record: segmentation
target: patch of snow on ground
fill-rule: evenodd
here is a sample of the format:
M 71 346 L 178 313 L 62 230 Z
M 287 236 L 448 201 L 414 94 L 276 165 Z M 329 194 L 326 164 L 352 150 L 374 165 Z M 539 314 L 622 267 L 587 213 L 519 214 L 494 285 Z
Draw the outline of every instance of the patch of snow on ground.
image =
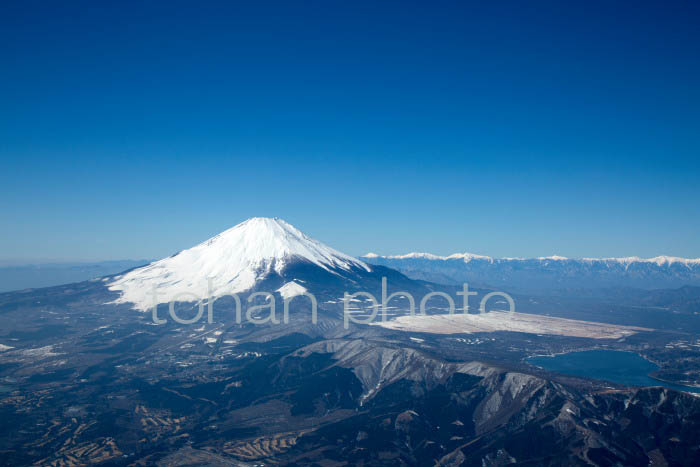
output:
M 289 299 L 296 296 L 301 295 L 307 292 L 307 289 L 299 284 L 293 281 L 284 284 L 283 286 L 276 290 L 284 299 Z
M 47 358 L 55 356 L 62 355 L 53 351 L 54 347 L 53 345 L 49 345 L 43 347 L 23 350 L 22 353 L 25 356 L 33 358 Z
M 646 328 L 616 325 L 513 312 L 513 313 L 495 311 L 484 314 L 455 314 L 402 316 L 386 322 L 376 322 L 371 324 L 391 329 L 410 332 L 420 332 L 442 334 L 468 334 L 472 333 L 504 331 L 538 334 L 557 335 L 603 339 L 615 339 L 631 335 L 641 331 L 651 331 Z

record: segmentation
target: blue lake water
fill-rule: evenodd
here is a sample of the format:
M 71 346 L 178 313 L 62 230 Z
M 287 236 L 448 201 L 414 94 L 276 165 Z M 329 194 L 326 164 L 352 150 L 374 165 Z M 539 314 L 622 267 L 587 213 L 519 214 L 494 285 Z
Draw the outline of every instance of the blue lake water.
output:
M 663 386 L 687 392 L 700 393 L 700 388 L 695 388 L 664 382 L 650 377 L 649 374 L 659 367 L 635 353 L 630 352 L 607 350 L 591 350 L 570 353 L 553 356 L 541 356 L 529 358 L 527 363 L 552 371 L 577 376 L 603 380 L 625 385 L 636 386 Z

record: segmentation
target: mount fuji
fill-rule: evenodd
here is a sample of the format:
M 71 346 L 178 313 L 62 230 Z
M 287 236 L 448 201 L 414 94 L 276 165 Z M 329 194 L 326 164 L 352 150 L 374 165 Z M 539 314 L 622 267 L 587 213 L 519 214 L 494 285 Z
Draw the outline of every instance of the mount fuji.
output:
M 336 298 L 344 295 L 342 290 L 375 289 L 380 286 L 382 277 L 387 277 L 392 284 L 415 287 L 419 284 L 392 270 L 381 266 L 371 266 L 309 237 L 282 219 L 257 217 L 241 223 L 189 249 L 109 279 L 107 283 L 109 290 L 120 294 L 114 303 L 131 304 L 134 308 L 144 311 L 153 306 L 155 291 L 158 303 L 198 301 L 205 297 L 217 298 L 222 296 L 262 290 L 271 292 L 276 291 L 285 299 L 311 290 L 314 294 L 328 292 Z
M 458 287 L 415 280 L 375 262 L 382 258 L 356 259 L 314 240 L 281 219 L 253 218 L 176 255 L 114 275 L 53 287 L 0 292 L 0 417 L 0 448 L 6 465 L 330 465 L 342 459 L 348 465 L 501 465 L 508 463 L 543 465 L 700 465 L 700 398 L 666 387 L 634 387 L 553 373 L 531 365 L 528 357 L 595 348 L 634 352 L 660 363 L 659 378 L 700 386 L 697 291 L 668 291 L 650 300 L 621 294 L 617 299 L 517 295 L 518 313 L 499 313 L 499 301 L 490 302 L 492 313 L 445 317 L 444 297 L 431 303 L 428 316 L 407 316 L 408 304 L 395 296 L 388 307 L 387 319 L 366 320 L 378 307 L 359 296 L 346 308 L 342 295 L 363 290 L 379 298 L 383 278 L 387 277 L 389 293 L 410 292 L 417 302 L 429 292 L 441 292 L 457 300 Z M 289 320 L 265 321 L 266 312 L 234 321 L 232 292 L 249 303 L 255 291 L 274 293 L 265 303 L 279 317 L 280 300 L 310 291 L 318 300 L 318 320 L 314 324 L 307 299 L 292 299 Z M 179 317 L 192 316 L 198 302 L 218 297 L 212 319 L 196 319 L 187 326 L 155 307 L 153 315 L 140 312 L 153 307 L 153 289 L 160 303 L 176 301 Z M 490 259 L 465 254 L 448 260 L 436 257 L 404 258 L 436 265 L 491 265 Z M 562 258 L 548 258 L 537 263 L 574 267 Z

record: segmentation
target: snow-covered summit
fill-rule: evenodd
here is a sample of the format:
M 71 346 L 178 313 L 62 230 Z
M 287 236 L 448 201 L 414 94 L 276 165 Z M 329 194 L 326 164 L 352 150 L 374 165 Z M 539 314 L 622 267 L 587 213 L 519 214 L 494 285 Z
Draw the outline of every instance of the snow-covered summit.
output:
M 191 248 L 116 277 L 114 281 L 108 284 L 110 290 L 122 292 L 116 303 L 132 303 L 138 309 L 145 310 L 153 306 L 153 289 L 157 291 L 159 304 L 174 301 L 195 301 L 195 295 L 198 299 L 209 296 L 216 297 L 231 293 L 240 293 L 251 289 L 260 281 L 273 272 L 280 274 L 289 264 L 299 261 L 306 261 L 335 274 L 359 268 L 369 272 L 370 268 L 367 264 L 309 237 L 282 219 L 255 217 L 235 226 Z M 208 290 L 208 279 L 211 279 L 211 291 Z

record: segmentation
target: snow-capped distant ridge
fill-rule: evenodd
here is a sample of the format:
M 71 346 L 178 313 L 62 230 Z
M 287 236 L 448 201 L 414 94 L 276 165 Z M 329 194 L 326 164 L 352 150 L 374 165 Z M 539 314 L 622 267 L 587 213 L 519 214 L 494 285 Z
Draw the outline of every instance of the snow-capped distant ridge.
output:
M 491 262 L 498 261 L 502 262 L 515 261 L 565 261 L 598 262 L 613 262 L 622 264 L 639 263 L 653 263 L 660 266 L 676 264 L 693 265 L 700 265 L 700 258 L 685 258 L 669 256 L 658 256 L 651 258 L 643 258 L 636 256 L 631 257 L 583 258 L 570 258 L 557 255 L 537 257 L 535 258 L 511 257 L 496 258 L 488 256 L 469 253 L 457 253 L 446 256 L 437 255 L 425 252 L 413 252 L 401 255 L 381 255 L 374 253 L 368 253 L 361 258 L 375 259 L 379 258 L 386 259 L 416 259 L 439 260 L 449 260 L 462 259 L 466 262 L 474 260 L 482 260 Z
M 300 261 L 309 262 L 333 274 L 338 274 L 355 269 L 372 270 L 367 264 L 309 237 L 282 219 L 256 217 L 239 224 L 191 248 L 116 277 L 114 281 L 108 284 L 110 290 L 122 292 L 116 303 L 132 303 L 138 309 L 145 310 L 153 305 L 153 290 L 157 291 L 159 304 L 174 301 L 193 301 L 194 297 L 216 297 L 226 294 L 243 292 L 251 289 L 261 280 L 273 273 L 281 274 L 288 265 Z
M 570 259 L 568 258 L 563 256 L 555 255 L 551 255 L 553 256 L 541 257 L 536 258 L 537 260 L 544 261 L 548 260 L 555 261 L 566 261 Z
M 635 256 L 633 257 L 605 258 L 583 258 L 582 261 L 589 261 L 593 262 L 598 261 L 607 262 L 615 262 L 623 264 L 640 263 L 654 263 L 660 266 L 676 264 L 683 264 L 687 266 L 692 265 L 700 265 L 700 258 L 685 258 L 669 256 L 658 256 L 651 258 L 646 258 L 646 259 Z
M 492 287 L 506 287 L 523 290 L 539 290 L 573 288 L 589 288 L 630 287 L 650 289 L 681 287 L 685 285 L 700 286 L 700 259 L 691 259 L 668 256 L 659 256 L 651 258 L 629 257 L 597 258 L 569 258 L 557 255 L 532 258 L 496 258 L 468 253 L 460 253 L 447 256 L 440 256 L 428 253 L 411 253 L 404 255 L 362 257 L 370 263 L 395 268 L 410 278 L 442 283 L 469 283 Z
M 382 256 L 370 253 L 365 257 L 372 257 L 376 258 L 378 257 L 394 259 L 415 259 L 417 258 L 434 260 L 448 259 L 444 257 L 428 253 L 420 252 L 412 252 L 404 255 Z M 369 256 L 373 254 L 375 256 Z
M 445 258 L 450 259 L 461 259 L 467 262 L 474 260 L 483 260 L 491 262 L 495 259 L 488 256 L 480 255 L 466 252 L 464 253 L 457 253 L 450 255 Z
M 447 256 L 441 256 L 423 252 L 413 252 L 403 255 L 398 255 L 382 256 L 375 253 L 368 253 L 362 256 L 363 258 L 376 259 L 374 258 L 397 259 L 420 259 L 437 260 L 460 259 L 467 261 L 475 259 L 479 259 L 491 261 L 494 259 L 491 257 L 469 253 L 457 253 Z

